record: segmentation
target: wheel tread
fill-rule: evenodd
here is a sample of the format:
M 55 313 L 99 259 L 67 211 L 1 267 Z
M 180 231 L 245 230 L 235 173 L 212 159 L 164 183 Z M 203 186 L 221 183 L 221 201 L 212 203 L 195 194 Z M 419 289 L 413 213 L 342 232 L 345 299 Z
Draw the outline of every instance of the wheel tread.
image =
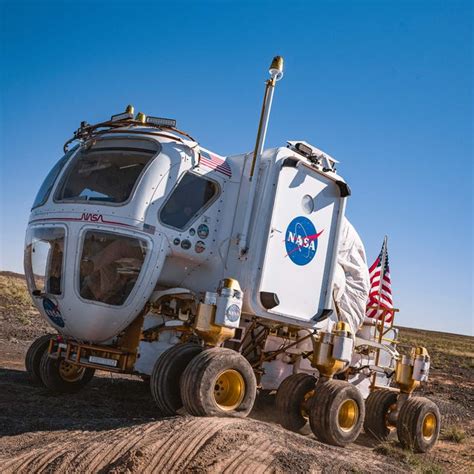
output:
M 366 434 L 379 440 L 380 441 L 386 441 L 390 436 L 391 432 L 385 424 L 385 417 L 389 407 L 397 401 L 398 393 L 387 389 L 381 389 L 370 393 L 365 402 L 365 410 L 364 429 Z
M 32 383 L 41 385 L 43 383 L 41 379 L 40 368 L 41 359 L 43 354 L 48 348 L 49 342 L 53 335 L 47 334 L 36 339 L 29 347 L 25 357 L 25 366 L 29 379 Z
M 59 360 L 51 358 L 47 352 L 44 352 L 41 359 L 40 366 L 40 372 L 42 381 L 47 388 L 55 392 L 62 393 L 74 393 L 80 391 L 93 377 L 96 369 L 89 368 L 85 368 L 84 375 L 80 380 L 73 382 L 68 382 L 62 379 L 59 373 Z
M 245 417 L 250 411 L 255 400 L 256 392 L 256 383 L 255 376 L 249 362 L 239 353 L 229 348 L 216 347 L 205 350 L 193 359 L 187 367 L 184 372 L 180 382 L 183 405 L 188 413 L 195 416 L 224 416 Z M 209 393 L 210 387 L 203 383 L 203 378 L 209 375 L 209 371 L 211 366 L 215 367 L 220 365 L 230 367 L 234 364 L 240 365 L 239 371 L 242 369 L 247 375 L 242 374 L 246 380 L 246 392 L 239 409 L 231 411 L 224 411 L 214 405 L 209 399 Z
M 309 424 L 300 413 L 301 404 L 306 393 L 314 389 L 317 381 L 315 377 L 305 373 L 297 373 L 289 376 L 283 380 L 278 389 L 275 400 L 275 405 L 280 424 L 285 428 L 291 431 L 297 432 L 301 434 L 309 434 L 311 431 Z
M 314 404 L 313 402 L 312 416 L 310 417 L 310 421 L 313 431 L 317 431 L 317 437 L 323 442 L 331 444 L 328 431 L 324 428 L 328 425 L 330 415 L 329 411 L 325 408 L 329 400 L 332 399 L 337 392 L 340 386 L 344 384 L 344 382 L 337 380 L 329 380 L 318 386 L 317 393 L 317 397 Z
M 435 403 L 429 399 L 424 397 L 411 397 L 402 405 L 397 422 L 397 432 L 399 441 L 404 448 L 411 449 L 417 452 L 426 452 L 435 444 L 439 434 L 440 426 L 440 414 L 439 409 Z M 437 430 L 432 439 L 428 443 L 424 440 L 418 426 L 418 421 L 424 412 L 429 412 L 430 410 L 437 418 Z
M 167 416 L 175 415 L 177 411 L 182 405 L 182 396 L 180 396 L 178 391 L 178 399 L 176 399 L 176 394 L 173 388 L 179 385 L 181 376 L 189 362 L 202 351 L 202 347 L 197 344 L 189 343 L 180 343 L 166 350 L 158 359 L 153 369 L 150 380 L 150 387 L 153 399 L 162 413 Z
M 313 432 L 319 440 L 325 443 L 341 447 L 345 446 L 356 439 L 361 431 L 365 413 L 365 405 L 361 394 L 358 389 L 346 381 L 332 379 L 316 385 L 315 394 L 310 413 L 310 425 Z M 349 434 L 342 434 L 335 428 L 334 421 L 334 401 L 339 394 L 347 391 L 347 396 L 353 399 L 357 402 L 359 410 L 359 418 L 353 431 Z

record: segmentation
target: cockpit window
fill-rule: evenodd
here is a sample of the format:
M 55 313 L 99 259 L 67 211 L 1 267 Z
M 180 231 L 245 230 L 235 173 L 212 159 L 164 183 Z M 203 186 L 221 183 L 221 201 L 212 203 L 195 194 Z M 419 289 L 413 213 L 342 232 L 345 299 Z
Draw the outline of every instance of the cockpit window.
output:
M 36 291 L 49 294 L 58 295 L 62 294 L 62 278 L 64 253 L 65 231 L 63 227 L 34 227 L 29 229 L 26 237 L 25 258 L 24 262 L 25 266 L 25 273 L 30 291 Z
M 158 151 L 158 143 L 143 140 L 103 139 L 88 147 L 82 149 L 67 171 L 64 179 L 55 196 L 57 201 L 84 201 L 108 203 L 123 203 L 128 200 L 142 172 Z
M 75 147 L 63 156 L 54 166 L 48 174 L 41 186 L 41 187 L 37 194 L 33 204 L 32 209 L 39 207 L 45 204 L 50 194 L 52 188 L 58 176 L 63 168 L 65 164 L 74 152 L 76 151 L 77 147 Z
M 96 231 L 88 231 L 85 235 L 80 266 L 80 296 L 85 299 L 118 306 L 123 305 L 130 294 L 136 283 L 143 265 L 147 251 L 146 241 L 126 236 Z
M 182 230 L 197 217 L 200 213 L 213 199 L 218 193 L 218 187 L 216 183 L 198 175 L 187 172 L 175 188 L 162 208 L 160 214 L 160 219 L 164 224 L 174 228 Z

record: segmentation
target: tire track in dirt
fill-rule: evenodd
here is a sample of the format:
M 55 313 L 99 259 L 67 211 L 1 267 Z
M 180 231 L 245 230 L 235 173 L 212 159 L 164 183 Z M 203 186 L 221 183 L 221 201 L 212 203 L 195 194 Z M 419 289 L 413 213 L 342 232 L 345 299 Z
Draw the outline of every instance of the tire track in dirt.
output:
M 266 472 L 298 472 L 326 470 L 336 471 L 363 470 L 370 462 L 371 472 L 401 472 L 396 469 L 388 469 L 381 458 L 368 451 L 339 450 L 322 444 L 313 439 L 290 433 L 277 426 L 249 419 L 217 418 L 195 418 L 187 416 L 171 418 L 130 426 L 93 432 L 89 431 L 67 430 L 34 433 L 39 447 L 32 448 L 30 443 L 10 460 L 0 459 L 0 471 L 6 474 L 34 472 L 124 473 L 178 472 L 243 473 L 262 474 Z
M 11 461 L 6 463 L 3 468 L 5 473 L 14 473 L 31 472 L 32 467 L 38 472 L 59 456 L 64 452 L 68 452 L 74 443 L 73 441 L 65 443 L 61 445 L 62 450 L 58 452 L 57 448 L 52 450 L 52 443 L 40 448 L 33 448 L 31 451 L 29 450 L 24 454 L 12 459 Z
M 253 436 L 248 441 L 248 445 L 254 446 L 254 450 L 250 453 L 240 449 L 236 456 L 234 456 L 231 462 L 222 467 L 222 471 L 227 473 L 250 472 L 258 473 L 260 468 L 268 466 L 273 459 L 270 453 L 266 453 L 264 452 L 272 446 L 272 444 L 269 440 L 259 445 L 257 436 Z
M 191 418 L 177 418 L 175 419 L 169 419 L 150 424 L 143 430 L 132 438 L 128 437 L 128 446 L 121 454 L 101 467 L 101 471 L 114 472 L 121 472 L 123 466 L 128 466 L 132 468 L 139 462 L 143 466 L 139 472 L 145 472 L 156 471 L 158 466 L 162 464 L 166 461 L 166 457 L 172 456 L 175 451 L 179 452 L 181 446 L 186 446 L 185 442 L 191 440 L 194 434 L 203 431 L 200 429 L 200 420 Z
M 196 425 L 195 436 L 191 437 L 187 435 L 181 436 L 180 441 L 175 451 L 170 451 L 168 456 L 164 456 L 157 465 L 150 465 L 151 470 L 157 472 L 168 472 L 173 469 L 177 469 L 180 460 L 192 460 L 193 456 L 192 453 L 195 454 L 206 441 L 224 428 L 232 425 L 233 421 L 232 419 L 224 419 L 215 418 L 211 419 L 207 419 L 203 424 L 204 419 L 198 419 L 199 422 Z M 186 466 L 179 466 L 182 469 Z
M 147 468 L 145 472 L 151 472 L 158 467 L 162 463 L 163 457 L 167 457 L 175 450 L 179 450 L 186 441 L 187 440 L 192 440 L 195 434 L 199 432 L 200 420 L 198 419 L 192 419 L 191 421 L 183 425 L 179 431 L 175 430 L 173 434 L 166 440 L 164 440 L 153 445 L 152 448 L 154 453 L 150 460 L 149 460 Z
M 134 445 L 140 441 L 142 436 L 145 436 L 147 432 L 151 431 L 153 427 L 150 426 L 144 430 L 142 426 L 138 426 L 123 432 L 123 430 L 114 430 L 112 439 L 107 440 L 107 444 L 110 446 L 109 450 L 104 452 L 104 442 L 99 442 L 87 453 L 82 462 L 75 466 L 75 469 L 79 472 L 95 472 L 104 466 L 112 462 L 119 457 L 123 449 L 131 449 Z M 130 446 L 130 438 L 135 436 L 136 442 Z
M 242 472 L 242 473 L 251 471 L 257 474 L 263 474 L 267 468 L 272 462 L 274 457 L 272 447 L 273 444 L 270 440 L 262 445 L 258 446 L 258 449 L 253 453 L 251 457 L 242 457 L 240 465 L 233 472 Z
M 104 434 L 101 432 L 95 434 L 90 433 L 88 441 L 89 446 L 76 456 L 74 460 L 75 469 L 80 472 L 90 472 L 102 464 L 103 457 L 101 455 L 104 451 Z M 127 443 L 130 432 L 135 429 L 124 429 L 118 432 L 115 430 L 109 433 L 110 438 L 106 441 L 109 448 L 108 454 L 112 459 L 116 450 Z M 116 444 L 117 439 L 123 441 L 120 443 Z
M 205 426 L 204 428 L 204 435 L 198 440 L 194 444 L 186 454 L 184 460 L 181 464 L 177 465 L 177 468 L 184 470 L 189 467 L 192 467 L 193 462 L 196 457 L 202 448 L 208 443 L 212 440 L 223 430 L 228 429 L 232 426 L 238 425 L 241 421 L 237 419 L 214 419 L 213 429 L 206 432 Z
M 49 450 L 48 449 L 49 453 L 43 456 L 39 457 L 35 457 L 33 468 L 29 465 L 25 466 L 25 472 L 33 470 L 37 472 L 41 472 L 47 467 L 53 464 L 62 457 L 70 451 L 70 447 L 72 443 L 68 443 L 67 445 L 62 447 L 62 451 Z M 23 469 L 18 469 L 17 473 L 23 471 Z

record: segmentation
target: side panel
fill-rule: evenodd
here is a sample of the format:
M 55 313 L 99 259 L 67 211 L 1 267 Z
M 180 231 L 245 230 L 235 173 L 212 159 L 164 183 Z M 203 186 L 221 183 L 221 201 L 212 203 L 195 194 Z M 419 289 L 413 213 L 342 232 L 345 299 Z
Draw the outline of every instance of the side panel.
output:
M 279 174 L 268 240 L 258 288 L 260 300 L 269 313 L 307 322 L 317 319 L 325 309 L 331 308 L 331 298 L 332 276 L 337 247 L 339 224 L 344 211 L 344 200 L 340 195 L 340 190 L 335 181 L 309 167 L 291 160 L 288 166 L 283 165 Z

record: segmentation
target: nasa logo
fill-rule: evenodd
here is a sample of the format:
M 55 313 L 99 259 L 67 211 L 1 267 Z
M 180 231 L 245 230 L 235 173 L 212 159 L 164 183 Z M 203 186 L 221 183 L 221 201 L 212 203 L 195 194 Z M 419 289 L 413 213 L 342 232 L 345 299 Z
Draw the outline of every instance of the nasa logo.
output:
M 43 299 L 43 307 L 47 316 L 51 319 L 52 322 L 61 328 L 65 326 L 65 324 L 60 312 L 58 308 L 54 303 L 54 302 L 47 298 Z
M 295 264 L 302 266 L 306 265 L 311 262 L 316 254 L 318 243 L 318 239 L 323 231 L 318 233 L 312 222 L 307 218 L 303 216 L 298 216 L 291 221 L 286 231 L 285 244 L 287 255 Z
M 230 306 L 229 306 L 226 311 L 226 315 L 229 321 L 234 322 L 238 321 L 240 317 L 241 313 L 241 311 L 238 305 L 234 304 Z
M 103 217 L 101 214 L 83 213 L 82 212 L 81 220 L 85 221 L 94 222 L 105 222 L 103 221 Z

